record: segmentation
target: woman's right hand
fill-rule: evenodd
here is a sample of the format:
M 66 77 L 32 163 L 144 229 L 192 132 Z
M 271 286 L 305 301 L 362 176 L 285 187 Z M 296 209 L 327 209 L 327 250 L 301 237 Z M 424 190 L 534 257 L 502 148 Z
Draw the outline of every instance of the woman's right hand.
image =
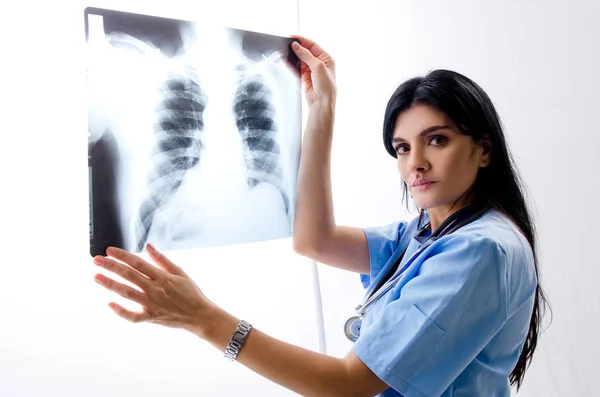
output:
M 316 43 L 302 36 L 292 35 L 291 37 L 296 38 L 300 40 L 300 45 L 294 41 L 291 48 L 301 61 L 301 77 L 308 106 L 310 107 L 316 104 L 334 104 L 336 99 L 337 90 L 335 80 L 335 63 L 332 57 L 327 53 Z

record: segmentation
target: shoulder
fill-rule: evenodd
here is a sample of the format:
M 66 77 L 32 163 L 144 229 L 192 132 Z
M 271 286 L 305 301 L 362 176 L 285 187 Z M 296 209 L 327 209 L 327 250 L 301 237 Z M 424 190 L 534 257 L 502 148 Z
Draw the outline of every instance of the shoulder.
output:
M 418 216 L 409 221 L 395 221 L 384 225 L 362 228 L 365 235 L 369 254 L 369 275 L 364 274 L 360 276 L 363 287 L 368 288 L 371 282 L 385 266 L 399 246 L 404 246 L 410 238 L 416 234 L 418 230 L 424 223 L 426 218 Z
M 427 221 L 427 216 L 417 216 L 410 220 L 398 220 L 387 224 L 362 228 L 362 229 L 366 236 L 369 243 L 377 243 L 386 242 L 391 243 L 396 247 L 401 239 L 407 236 L 414 236 L 418 231 Z
M 463 254 L 467 257 L 486 259 L 479 261 L 476 266 L 488 266 L 493 265 L 504 279 L 509 299 L 509 306 L 517 307 L 528 299 L 535 291 L 538 283 L 535 265 L 533 250 L 528 241 L 516 224 L 507 215 L 493 208 L 480 218 L 451 234 L 446 246 L 462 247 Z M 509 307 L 509 312 L 514 311 Z
M 412 237 L 416 236 L 418 232 L 427 222 L 427 216 L 418 216 L 409 221 L 397 221 L 380 226 L 366 227 L 362 229 L 365 235 L 369 252 L 372 260 L 371 265 L 376 265 L 380 262 L 385 263 L 397 248 L 406 246 Z
M 515 223 L 506 215 L 498 210 L 492 209 L 478 219 L 455 232 L 456 235 L 463 239 L 485 245 L 494 245 L 501 251 L 509 262 L 519 261 L 533 265 L 534 260 L 532 248 L 526 238 Z

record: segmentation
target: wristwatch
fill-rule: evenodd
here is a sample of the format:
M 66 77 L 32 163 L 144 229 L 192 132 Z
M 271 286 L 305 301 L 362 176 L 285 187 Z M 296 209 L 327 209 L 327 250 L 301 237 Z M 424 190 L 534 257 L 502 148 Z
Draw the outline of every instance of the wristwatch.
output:
M 245 339 L 252 327 L 252 325 L 245 320 L 241 320 L 236 329 L 225 351 L 224 356 L 231 361 L 235 360 L 245 340 Z

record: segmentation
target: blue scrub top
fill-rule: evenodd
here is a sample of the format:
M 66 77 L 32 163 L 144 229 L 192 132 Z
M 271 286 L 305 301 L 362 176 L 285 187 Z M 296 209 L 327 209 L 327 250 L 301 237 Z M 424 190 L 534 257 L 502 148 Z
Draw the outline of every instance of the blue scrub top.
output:
M 532 251 L 526 239 L 515 225 L 501 212 L 493 209 L 471 223 L 426 245 L 401 276 L 399 282 L 369 307 L 363 321 L 360 336 L 351 349 L 376 375 L 391 387 L 379 396 L 429 397 L 469 396 L 504 397 L 510 395 L 509 373 L 514 369 L 526 339 L 532 314 L 537 282 Z M 417 218 L 409 222 L 396 222 L 388 225 L 363 229 L 367 239 L 370 256 L 370 274 L 360 276 L 367 293 L 372 290 L 404 248 L 409 246 L 399 267 L 403 266 L 423 241 L 415 237 L 424 223 Z

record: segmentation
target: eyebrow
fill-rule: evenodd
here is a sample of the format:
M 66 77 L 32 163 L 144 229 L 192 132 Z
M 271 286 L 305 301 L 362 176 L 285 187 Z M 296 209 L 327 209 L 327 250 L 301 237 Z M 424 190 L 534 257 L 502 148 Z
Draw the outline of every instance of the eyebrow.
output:
M 423 137 L 432 132 L 442 129 L 450 129 L 451 127 L 447 125 L 435 125 L 437 126 L 432 126 L 427 128 L 420 132 L 419 136 Z M 394 137 L 392 140 L 393 143 L 400 142 L 405 142 L 406 140 L 402 138 L 398 137 Z

